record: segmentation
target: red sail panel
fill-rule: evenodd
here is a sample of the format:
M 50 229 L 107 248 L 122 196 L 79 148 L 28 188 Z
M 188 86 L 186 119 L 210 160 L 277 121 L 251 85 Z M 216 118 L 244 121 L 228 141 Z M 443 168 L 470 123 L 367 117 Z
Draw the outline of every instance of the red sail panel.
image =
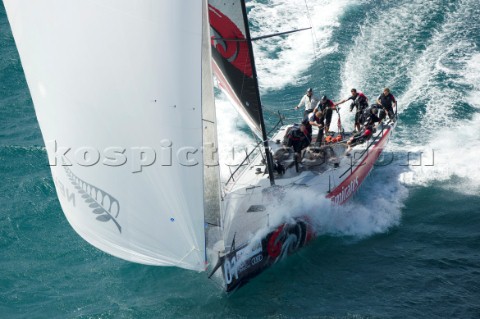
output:
M 212 44 L 213 69 L 221 88 L 227 95 L 237 110 L 252 130 L 260 137 L 262 136 L 261 123 L 261 107 L 257 87 L 257 80 L 253 76 L 253 58 L 250 54 L 249 46 L 252 44 L 246 39 L 246 31 L 245 20 L 242 8 L 242 1 L 234 0 L 227 1 L 209 0 L 209 15 L 211 31 L 211 46 Z

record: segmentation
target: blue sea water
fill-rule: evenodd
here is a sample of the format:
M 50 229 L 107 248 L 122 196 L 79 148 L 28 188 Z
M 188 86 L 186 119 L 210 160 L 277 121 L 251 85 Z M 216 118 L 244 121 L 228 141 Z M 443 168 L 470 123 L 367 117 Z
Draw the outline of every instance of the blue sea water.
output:
M 270 39 L 254 45 L 265 110 L 270 111 L 291 108 L 297 104 L 306 87 L 313 87 L 318 96 L 325 94 L 337 101 L 347 96 L 351 87 L 361 88 L 371 99 L 388 85 L 399 101 L 399 124 L 380 165 L 375 168 L 354 199 L 334 216 L 327 216 L 319 237 L 308 247 L 267 271 L 231 296 L 225 294 L 203 274 L 179 269 L 145 266 L 126 262 L 107 255 L 87 244 L 70 227 L 58 203 L 33 105 L 4 8 L 0 9 L 0 318 L 373 318 L 480 318 L 480 143 L 480 7 L 477 0 L 355 1 L 319 0 L 307 1 L 314 30 L 286 37 Z M 248 1 L 253 34 L 263 34 L 307 25 L 304 1 Z M 233 119 L 221 128 L 227 133 L 239 120 L 227 108 L 224 96 L 218 95 L 218 104 L 224 117 Z M 343 124 L 351 126 L 351 117 L 346 106 L 341 111 Z M 275 118 L 267 111 L 268 125 L 273 126 Z

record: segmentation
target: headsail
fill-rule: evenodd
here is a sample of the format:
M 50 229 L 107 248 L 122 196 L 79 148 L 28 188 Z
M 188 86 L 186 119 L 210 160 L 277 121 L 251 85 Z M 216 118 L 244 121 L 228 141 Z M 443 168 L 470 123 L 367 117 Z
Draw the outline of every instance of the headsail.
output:
M 202 24 L 208 21 L 203 7 L 207 1 L 167 0 L 120 0 L 74 1 L 52 0 L 42 1 L 4 0 L 5 6 L 20 55 L 48 153 L 58 196 L 65 215 L 75 230 L 91 244 L 117 257 L 145 264 L 175 266 L 198 270 L 204 270 L 205 255 L 202 138 Z M 203 99 L 213 101 L 213 97 L 206 98 L 204 90 Z
M 253 76 L 253 60 L 249 48 L 251 44 L 247 40 L 247 29 L 242 11 L 242 0 L 209 0 L 209 12 L 212 40 L 212 53 L 214 65 L 214 71 L 222 89 L 225 91 L 233 104 L 252 130 L 262 139 L 262 131 L 261 106 L 259 100 L 256 80 Z

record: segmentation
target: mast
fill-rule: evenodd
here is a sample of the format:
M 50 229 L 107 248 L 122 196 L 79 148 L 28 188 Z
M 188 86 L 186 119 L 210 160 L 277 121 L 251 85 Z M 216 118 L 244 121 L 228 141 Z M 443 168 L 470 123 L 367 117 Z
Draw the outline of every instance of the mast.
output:
M 266 159 L 266 164 L 268 172 L 271 185 L 275 185 L 274 177 L 273 172 L 273 160 L 272 155 L 269 149 L 268 140 L 263 114 L 262 106 L 261 102 L 257 76 L 253 50 L 251 37 L 250 34 L 247 13 L 246 8 L 244 0 L 241 1 L 242 11 L 245 27 L 245 35 L 248 48 L 251 59 L 252 71 L 252 77 L 255 84 L 256 96 L 259 107 L 259 117 L 261 126 L 261 130 L 265 153 Z

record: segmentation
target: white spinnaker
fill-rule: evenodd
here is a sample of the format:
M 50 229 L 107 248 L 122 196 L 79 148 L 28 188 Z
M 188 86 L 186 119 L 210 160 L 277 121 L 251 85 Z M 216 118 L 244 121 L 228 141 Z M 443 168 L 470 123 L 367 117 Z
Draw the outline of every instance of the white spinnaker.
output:
M 106 252 L 126 260 L 145 264 L 173 266 L 197 270 L 204 270 L 205 255 L 201 105 L 202 97 L 201 85 L 202 1 L 171 0 L 47 0 L 43 1 L 5 0 L 4 2 L 33 100 L 38 119 L 51 161 L 57 156 L 57 165 L 52 167 L 52 174 L 63 211 L 73 228 L 88 242 Z M 56 141 L 58 147 L 72 148 L 65 157 L 74 165 L 66 167 L 61 165 L 61 152 L 55 152 L 52 141 Z M 127 160 L 124 165 L 110 166 L 103 164 L 107 157 L 120 159 L 115 165 Z M 147 164 L 152 161 L 152 150 L 156 151 L 156 162 L 137 171 L 142 161 Z M 115 150 L 126 149 L 125 153 L 112 156 L 112 146 Z M 83 166 L 95 162 L 97 150 L 100 154 L 99 162 L 90 166 Z M 87 160 L 82 160 L 82 151 L 88 150 Z

